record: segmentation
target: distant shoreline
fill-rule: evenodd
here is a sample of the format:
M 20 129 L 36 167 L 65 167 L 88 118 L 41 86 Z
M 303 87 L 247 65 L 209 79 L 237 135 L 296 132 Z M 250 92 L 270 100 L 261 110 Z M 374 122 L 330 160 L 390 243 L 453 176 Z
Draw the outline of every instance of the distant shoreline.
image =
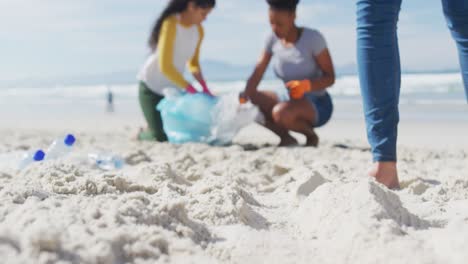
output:
M 125 85 L 137 83 L 136 76 L 139 68 L 131 66 L 127 69 L 122 69 L 111 72 L 105 72 L 93 74 L 87 73 L 75 73 L 64 75 L 60 74 L 55 76 L 51 75 L 47 76 L 42 76 L 18 78 L 0 80 L 0 88 L 40 87 L 77 86 L 100 85 Z M 254 66 L 253 64 L 240 65 L 214 60 L 203 60 L 202 65 L 204 74 L 210 82 L 229 82 L 245 80 L 250 76 Z M 354 76 L 358 74 L 358 69 L 356 64 L 350 63 L 336 66 L 335 70 L 338 77 Z M 460 73 L 459 69 L 449 69 L 427 70 L 418 70 L 404 69 L 403 74 L 443 74 Z M 265 81 L 277 80 L 271 67 L 270 67 L 265 74 L 264 79 Z M 192 77 L 187 74 L 187 78 Z
M 107 85 L 111 86 L 118 85 L 129 85 L 136 84 L 137 82 L 136 78 L 131 78 L 123 76 L 118 73 L 114 74 L 110 74 L 100 76 L 96 75 L 88 78 L 86 76 L 79 79 L 72 78 L 72 77 L 65 79 L 57 78 L 57 80 L 14 80 L 0 81 L 0 89 L 5 88 L 14 88 L 35 87 L 39 88 L 52 87 L 79 86 L 86 86 Z M 433 75 L 456 74 L 460 72 L 456 70 L 448 70 L 446 71 L 404 71 L 402 75 Z M 206 73 L 205 75 L 210 77 L 210 82 L 233 82 L 246 80 L 248 78 L 222 77 L 217 77 Z M 341 73 L 337 72 L 337 78 L 353 76 L 357 76 L 357 73 Z M 271 72 L 262 80 L 267 81 L 273 81 L 278 79 Z M 122 76 L 117 78 L 111 76 L 111 75 Z

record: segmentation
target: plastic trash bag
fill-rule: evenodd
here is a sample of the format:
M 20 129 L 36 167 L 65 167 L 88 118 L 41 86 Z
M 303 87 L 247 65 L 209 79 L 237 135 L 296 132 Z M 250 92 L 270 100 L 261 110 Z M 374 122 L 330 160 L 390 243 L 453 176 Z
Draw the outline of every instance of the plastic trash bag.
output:
M 258 118 L 259 114 L 258 108 L 250 104 L 240 105 L 237 94 L 229 94 L 219 97 L 211 97 L 202 93 L 194 94 L 187 94 L 172 89 L 164 91 L 165 98 L 158 104 L 157 109 L 161 112 L 164 129 L 168 137 L 169 142 L 179 144 L 179 143 L 196 142 L 206 143 L 214 145 L 222 145 L 229 144 L 239 131 L 242 128 L 252 123 Z
M 165 98 L 158 104 L 157 108 L 161 113 L 163 122 L 163 126 L 168 138 L 171 143 L 202 142 L 208 142 L 208 138 L 210 137 L 210 129 L 212 121 L 211 116 L 211 112 L 217 101 L 216 97 L 215 99 L 203 94 L 196 94 L 192 95 L 179 93 L 173 90 L 167 90 L 164 92 Z
M 263 117 L 258 108 L 249 102 L 245 104 L 240 104 L 239 102 L 238 93 L 230 94 L 220 97 L 212 112 L 211 139 L 210 143 L 218 145 L 223 145 L 231 143 L 232 139 L 236 136 L 241 129 L 255 122 L 263 123 Z

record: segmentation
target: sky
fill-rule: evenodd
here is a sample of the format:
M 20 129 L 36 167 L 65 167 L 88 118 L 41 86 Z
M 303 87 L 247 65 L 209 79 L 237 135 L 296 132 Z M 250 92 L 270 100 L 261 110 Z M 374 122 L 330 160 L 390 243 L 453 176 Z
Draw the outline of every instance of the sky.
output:
M 123 71 L 137 71 L 144 62 L 149 50 L 146 43 L 152 26 L 162 9 L 167 4 L 166 0 L 0 0 L 0 80 L 8 80 L 108 73 Z M 265 38 L 269 31 L 267 6 L 264 0 L 218 0 L 217 5 L 205 23 L 205 38 L 202 50 L 202 60 L 214 60 L 241 65 L 254 64 L 263 47 Z M 440 1 L 432 0 L 404 0 L 399 25 L 400 46 L 403 68 L 417 71 L 453 69 L 458 68 L 457 53 L 444 19 Z M 301 0 L 298 11 L 298 25 L 318 29 L 323 33 L 327 41 L 335 64 L 339 66 L 356 64 L 355 0 Z

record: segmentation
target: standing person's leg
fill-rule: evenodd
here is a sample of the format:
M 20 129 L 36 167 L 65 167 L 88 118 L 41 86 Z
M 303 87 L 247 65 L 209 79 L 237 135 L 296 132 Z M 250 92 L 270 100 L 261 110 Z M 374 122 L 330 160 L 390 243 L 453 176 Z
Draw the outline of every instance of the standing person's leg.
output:
M 401 75 L 397 31 L 397 23 L 402 0 L 357 0 L 357 32 L 358 62 L 360 79 L 368 137 L 372 150 L 375 166 L 370 175 L 390 188 L 399 188 L 399 184 L 396 166 L 397 156 L 396 148 L 397 140 L 397 130 L 399 119 L 399 112 L 398 107 Z
M 138 138 L 141 140 L 146 140 L 164 142 L 168 140 L 163 128 L 162 120 L 160 112 L 156 110 L 156 106 L 164 97 L 156 94 L 151 91 L 143 82 L 140 82 L 139 89 L 139 100 L 143 113 L 148 125 L 148 131 L 144 131 L 139 134 Z
M 468 101 L 468 0 L 442 0 L 443 7 L 448 26 L 451 31 L 453 37 L 457 44 L 461 68 L 461 70 L 463 77 L 466 96 Z

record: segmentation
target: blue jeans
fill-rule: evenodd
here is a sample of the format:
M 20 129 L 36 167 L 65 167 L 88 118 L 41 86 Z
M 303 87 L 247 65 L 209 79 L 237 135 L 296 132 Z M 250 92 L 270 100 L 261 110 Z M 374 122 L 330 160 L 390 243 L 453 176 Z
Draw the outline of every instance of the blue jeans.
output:
M 397 30 L 397 24 L 402 0 L 357 0 L 357 42 L 358 52 L 357 52 L 361 91 L 363 99 L 368 139 L 371 146 L 374 161 L 384 162 L 397 160 L 396 150 L 397 138 L 397 129 L 399 121 L 399 111 L 398 107 L 401 81 L 401 74 Z M 468 102 L 468 0 L 442 0 L 444 13 L 453 37 L 457 44 L 465 89 Z

